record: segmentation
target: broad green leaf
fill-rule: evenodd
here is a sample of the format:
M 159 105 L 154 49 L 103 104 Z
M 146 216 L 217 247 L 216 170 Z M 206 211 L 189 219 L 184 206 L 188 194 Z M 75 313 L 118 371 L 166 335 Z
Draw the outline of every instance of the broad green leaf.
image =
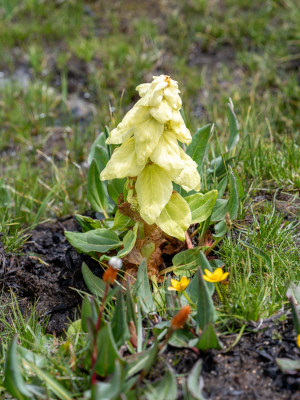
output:
M 118 350 L 117 346 L 114 340 L 110 324 L 107 324 L 101 328 L 97 336 L 97 358 L 95 366 L 96 371 L 100 376 L 104 377 L 112 373 L 114 369 L 115 363 L 117 359 L 121 360 Z
M 115 400 L 121 392 L 122 388 L 123 378 L 123 369 L 121 364 L 119 360 L 115 360 L 115 365 L 114 372 L 110 381 L 108 382 L 97 382 L 94 388 L 92 388 L 92 395 L 91 400 Z
M 130 339 L 130 335 L 126 319 L 126 313 L 123 295 L 123 293 L 121 289 L 119 289 L 117 293 L 116 306 L 115 308 L 113 317 L 111 321 L 111 326 L 114 338 L 117 345 L 119 347 L 124 344 L 126 340 Z
M 117 257 L 121 258 L 127 255 L 133 248 L 136 242 L 137 238 L 138 222 L 137 222 L 134 227 L 133 230 L 129 230 L 124 237 L 123 242 L 123 249 L 122 249 L 117 253 Z
M 114 220 L 114 224 L 112 228 L 113 230 L 117 230 L 121 231 L 126 229 L 134 224 L 134 222 L 131 218 L 127 216 L 122 214 L 119 210 L 117 210 L 115 216 Z
M 35 365 L 31 363 L 30 366 L 29 364 L 31 370 L 39 377 L 41 381 L 45 383 L 48 389 L 49 390 L 54 394 L 55 394 L 58 399 L 63 400 L 72 400 L 73 398 L 72 393 L 69 392 L 59 381 L 43 370 L 39 368 Z
M 249 249 L 252 254 L 253 254 L 264 261 L 266 266 L 269 271 L 272 269 L 272 264 L 271 260 L 267 254 L 260 249 L 252 245 L 241 240 L 238 240 L 239 243 L 243 246 Z
M 194 249 L 190 249 L 180 252 L 173 257 L 172 261 L 174 268 L 175 266 L 174 271 L 175 275 L 180 276 L 190 276 L 192 272 L 194 272 L 198 267 L 199 266 L 198 261 L 198 257 L 200 249 L 199 247 L 195 247 Z
M 157 219 L 155 223 L 166 233 L 171 236 L 175 237 L 183 241 L 185 240 L 185 232 L 189 227 L 191 223 L 191 212 L 188 204 L 183 197 L 182 197 L 177 193 L 173 193 L 169 201 L 166 205 Z
M 189 341 L 194 337 L 193 333 L 187 330 L 183 329 L 178 329 L 180 330 L 175 331 L 172 335 L 168 342 L 168 344 L 172 345 L 174 347 L 181 348 L 185 347 L 189 347 Z
M 235 146 L 239 140 L 239 127 L 237 119 L 234 111 L 234 107 L 232 102 L 230 98 L 230 102 L 228 104 L 228 119 L 229 123 L 230 135 L 227 145 L 228 151 L 232 150 Z
M 145 167 L 138 177 L 136 183 L 136 189 L 138 201 L 140 208 L 141 217 L 149 224 L 154 224 L 171 197 L 172 193 L 172 183 L 171 179 L 166 171 L 160 167 L 154 164 L 150 164 Z
M 83 263 L 82 266 L 82 274 L 85 282 L 88 288 L 91 292 L 91 293 L 100 298 L 102 298 L 105 290 L 105 286 L 106 286 L 102 279 L 101 279 L 92 273 L 91 271 L 85 263 Z M 110 289 L 108 293 L 107 300 L 114 294 L 117 289 L 118 288 L 114 289 Z
M 276 362 L 279 367 L 283 373 L 290 373 L 294 374 L 296 370 L 297 371 L 300 371 L 300 359 L 281 358 L 276 358 Z
M 166 372 L 161 380 L 151 385 L 147 385 L 147 389 L 145 390 L 144 394 L 147 400 L 177 400 L 177 386 L 176 375 L 172 372 L 170 368 L 168 367 Z
M 227 211 L 228 200 L 226 199 L 217 199 L 213 210 L 211 216 L 211 221 L 213 222 L 217 222 L 223 219 L 224 219 L 225 216 Z
M 94 324 L 96 324 L 98 314 L 95 308 L 94 304 L 91 300 L 89 296 L 86 295 L 82 303 L 81 312 L 81 322 L 82 330 L 86 333 L 88 333 L 89 329 L 88 328 L 88 320 L 93 321 Z M 91 282 L 90 281 L 90 277 L 84 277 L 85 281 Z M 85 271 L 87 275 L 91 274 L 90 270 L 86 271 Z M 104 288 L 102 288 L 101 295 L 102 296 Z M 84 267 L 82 267 L 83 271 Z
M 190 395 L 192 395 L 193 400 L 205 400 L 205 399 L 202 393 L 202 389 L 204 385 L 203 383 L 203 379 L 200 374 L 201 374 L 202 366 L 202 360 L 199 360 L 194 366 L 188 376 L 187 381 L 187 388 Z
M 225 191 L 227 187 L 228 183 L 228 179 L 226 175 L 225 177 L 221 179 L 217 186 L 218 195 L 217 197 L 218 199 L 222 199 Z
M 47 366 L 47 361 L 45 357 L 40 353 L 36 353 L 26 348 L 19 345 L 17 348 L 17 351 L 20 356 L 24 366 L 26 362 L 33 363 L 38 367 L 42 368 Z
M 197 163 L 198 167 L 198 171 L 199 173 L 202 169 L 203 160 L 207 149 L 208 143 L 213 131 L 213 125 L 209 124 L 197 130 L 193 136 L 191 144 L 187 147 L 186 153 Z
M 26 386 L 20 371 L 20 367 L 17 355 L 17 336 L 15 336 L 8 348 L 6 356 L 5 368 L 4 377 L 4 385 L 7 391 L 14 397 L 18 400 L 24 400 L 32 398 L 31 394 Z
M 200 350 L 204 351 L 212 349 L 222 349 L 223 347 L 216 333 L 212 324 L 208 323 L 203 330 L 203 331 L 200 336 L 199 339 L 193 339 L 189 342 L 189 346 L 198 348 Z
M 126 316 L 128 324 L 130 324 L 132 320 L 133 324 L 134 322 L 135 328 L 137 325 L 137 320 L 135 308 L 135 303 L 133 299 L 132 291 L 131 286 L 130 279 L 131 278 L 127 277 L 126 292 Z
M 88 156 L 88 162 L 89 166 L 91 164 L 93 159 L 94 159 L 95 151 L 97 145 L 105 147 L 106 146 L 105 142 L 106 140 L 105 133 L 103 132 L 101 132 L 94 142 L 91 148 L 90 152 Z
M 137 279 L 134 285 L 134 291 L 135 295 L 139 298 L 142 310 L 145 314 L 152 313 L 156 310 L 155 304 L 153 299 L 151 290 L 149 282 L 147 264 L 146 259 L 144 258 L 138 269 Z
M 185 197 L 191 211 L 192 217 L 192 223 L 199 223 L 205 221 L 211 214 L 217 199 L 218 192 L 217 190 L 213 190 L 203 195 L 199 193 L 194 194 L 190 196 Z
M 112 179 L 107 182 L 107 190 L 109 195 L 116 204 L 118 203 L 118 198 L 121 193 L 123 193 L 124 189 L 124 185 L 126 181 L 126 179 Z
M 106 229 L 96 229 L 86 232 L 82 233 L 78 232 L 65 231 L 65 235 L 72 246 L 78 251 L 86 254 L 103 253 L 121 246 L 122 242 L 121 243 L 117 235 L 113 231 Z
M 141 353 L 137 353 L 132 356 L 127 357 L 126 362 L 127 360 L 126 371 L 126 377 L 128 378 L 132 376 L 141 371 L 144 371 L 144 376 L 146 375 L 156 360 L 156 357 L 158 353 L 158 343 L 156 340 L 151 347 L 147 350 Z
M 82 215 L 75 214 L 75 218 L 76 220 L 82 228 L 83 232 L 86 232 L 91 230 L 103 228 L 102 227 L 101 221 L 97 219 L 93 219 L 89 217 L 85 216 L 80 216 Z
M 199 268 L 196 274 L 198 278 L 198 287 L 197 310 L 196 319 L 197 327 L 197 331 L 200 327 L 203 330 L 210 322 L 214 322 L 216 318 L 216 312 L 211 296 L 209 292 L 205 281 L 202 276 L 202 270 Z
M 89 168 L 88 175 L 88 192 L 87 196 L 90 203 L 94 211 L 103 212 L 105 213 L 108 207 L 108 199 L 106 187 L 104 183 L 100 179 L 100 171 L 95 160 L 93 160 Z
M 241 199 L 244 195 L 244 189 L 241 178 L 239 176 L 235 170 L 233 170 L 233 173 L 235 177 L 237 188 L 239 199 Z
M 109 158 L 108 152 L 106 147 L 99 145 L 98 144 L 95 148 L 94 157 L 100 172 L 104 169 L 108 162 Z

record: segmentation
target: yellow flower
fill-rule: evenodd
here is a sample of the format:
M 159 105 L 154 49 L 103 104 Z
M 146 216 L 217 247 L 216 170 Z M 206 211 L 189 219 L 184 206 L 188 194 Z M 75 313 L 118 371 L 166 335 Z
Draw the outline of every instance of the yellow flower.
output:
M 297 337 L 297 345 L 300 349 L 300 334 L 298 334 Z
M 205 269 L 205 274 L 207 275 L 203 275 L 203 279 L 209 282 L 215 283 L 220 282 L 226 279 L 229 274 L 228 272 L 224 273 L 222 269 L 223 268 L 218 268 L 212 273 L 207 269 Z
M 172 286 L 167 289 L 169 290 L 173 290 L 181 292 L 185 290 L 188 285 L 190 281 L 191 280 L 186 277 L 187 276 L 183 276 L 180 280 L 180 281 L 173 279 L 171 279 L 171 284 Z

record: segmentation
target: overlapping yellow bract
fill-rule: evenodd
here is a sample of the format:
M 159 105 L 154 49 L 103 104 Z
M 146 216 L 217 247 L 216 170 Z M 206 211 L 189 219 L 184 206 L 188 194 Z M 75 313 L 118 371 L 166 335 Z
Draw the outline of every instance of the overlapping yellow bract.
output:
M 137 177 L 135 188 L 141 216 L 149 224 L 155 223 L 168 234 L 184 241 L 185 233 L 191 222 L 191 214 L 187 203 L 178 193 L 172 195 L 173 186 L 172 181 L 180 185 L 187 191 L 193 190 L 200 191 L 200 177 L 197 170 L 197 165 L 179 146 L 178 141 L 188 144 L 192 141 L 191 135 L 185 124 L 181 115 L 180 110 L 182 104 L 177 83 L 168 76 L 163 75 L 153 78 L 152 82 L 139 85 L 137 89 L 141 98 L 125 116 L 120 124 L 111 131 L 106 144 L 122 144 L 114 152 L 106 167 L 102 172 L 100 178 L 104 180 L 127 177 Z

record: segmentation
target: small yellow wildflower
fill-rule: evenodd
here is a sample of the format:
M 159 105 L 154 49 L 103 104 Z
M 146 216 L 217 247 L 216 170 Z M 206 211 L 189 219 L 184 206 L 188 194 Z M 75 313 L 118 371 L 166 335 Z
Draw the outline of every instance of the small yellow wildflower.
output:
M 298 334 L 297 337 L 297 345 L 300 349 L 300 334 Z
M 186 288 L 191 280 L 186 277 L 187 276 L 183 276 L 180 280 L 180 281 L 173 279 L 171 279 L 171 285 L 173 285 L 169 287 L 168 290 L 174 290 L 179 292 L 183 292 Z
M 220 282 L 226 279 L 229 274 L 228 272 L 223 272 L 222 268 L 218 268 L 212 273 L 207 269 L 205 269 L 205 274 L 207 275 L 203 275 L 203 279 L 209 282 L 215 283 Z

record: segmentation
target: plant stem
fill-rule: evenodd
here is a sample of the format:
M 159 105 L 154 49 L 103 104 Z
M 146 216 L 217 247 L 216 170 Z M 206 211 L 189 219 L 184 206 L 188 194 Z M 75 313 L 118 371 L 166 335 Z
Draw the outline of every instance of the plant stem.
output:
M 187 247 L 188 249 L 192 249 L 194 248 L 190 237 L 187 231 L 186 230 L 185 235 Z
M 220 300 L 223 304 L 224 302 L 224 300 L 222 295 L 220 291 L 220 289 L 218 285 L 218 283 L 216 283 L 215 286 L 217 292 Z
M 190 304 L 194 306 L 196 305 L 194 304 L 184 290 L 183 292 L 182 292 L 185 297 Z
M 91 359 L 91 368 L 93 372 L 92 374 L 91 381 L 92 386 L 96 385 L 97 379 L 97 375 L 95 370 L 94 370 L 97 358 L 97 336 L 101 326 L 102 317 L 108 292 L 110 285 L 107 281 L 106 285 L 102 300 L 101 306 L 100 306 L 97 320 L 95 328 L 95 331 L 93 341 L 93 347 Z

